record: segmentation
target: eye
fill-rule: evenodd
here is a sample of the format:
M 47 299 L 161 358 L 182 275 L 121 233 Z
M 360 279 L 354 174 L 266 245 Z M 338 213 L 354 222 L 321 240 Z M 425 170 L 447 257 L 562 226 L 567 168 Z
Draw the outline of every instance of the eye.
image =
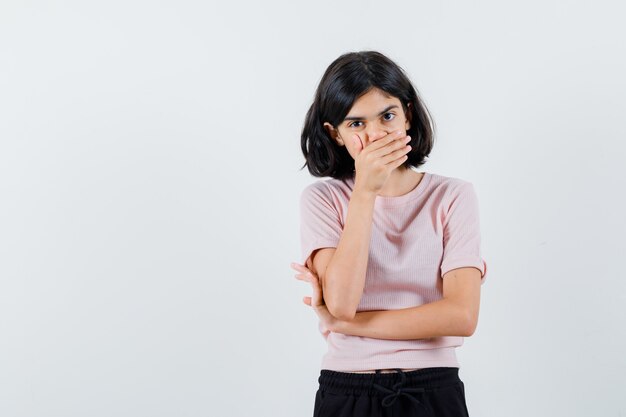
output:
M 384 114 L 384 119 L 387 121 L 393 120 L 395 118 L 395 114 L 390 112 Z
M 360 127 L 359 125 L 355 125 L 355 124 L 362 123 L 361 121 L 354 121 L 350 123 L 349 123 L 348 127 Z

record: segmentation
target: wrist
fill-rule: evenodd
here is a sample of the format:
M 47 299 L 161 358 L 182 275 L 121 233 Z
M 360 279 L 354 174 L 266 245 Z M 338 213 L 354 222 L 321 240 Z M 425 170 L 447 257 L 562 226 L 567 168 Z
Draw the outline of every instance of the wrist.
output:
M 364 188 L 357 185 L 356 184 L 350 198 L 351 202 L 354 199 L 359 199 L 365 201 L 372 201 L 376 199 L 377 195 L 377 193 L 373 191 Z

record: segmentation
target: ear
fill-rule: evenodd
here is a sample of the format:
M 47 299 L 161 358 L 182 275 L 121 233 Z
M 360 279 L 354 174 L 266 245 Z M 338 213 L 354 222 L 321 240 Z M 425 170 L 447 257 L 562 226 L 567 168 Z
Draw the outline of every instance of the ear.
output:
M 333 139 L 341 146 L 343 146 L 343 142 L 338 136 L 338 132 L 330 123 L 326 122 L 324 122 L 323 126 L 330 136 Z
M 408 103 L 407 104 L 407 110 L 405 113 L 405 120 L 406 118 L 405 126 L 405 130 L 409 130 L 411 126 L 411 122 L 412 114 L 411 109 L 412 111 L 412 103 L 410 102 Z

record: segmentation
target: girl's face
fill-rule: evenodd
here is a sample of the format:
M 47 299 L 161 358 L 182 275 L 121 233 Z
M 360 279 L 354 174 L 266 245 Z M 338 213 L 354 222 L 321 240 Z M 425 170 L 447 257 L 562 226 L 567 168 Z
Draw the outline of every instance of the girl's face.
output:
M 344 120 L 336 127 L 327 122 L 324 123 L 324 127 L 339 146 L 345 146 L 350 154 L 354 158 L 358 155 L 357 146 L 353 138 L 356 133 L 362 150 L 375 141 L 394 131 L 403 129 L 407 131 L 410 127 L 410 122 L 399 99 L 377 88 L 373 88 L 356 100 Z

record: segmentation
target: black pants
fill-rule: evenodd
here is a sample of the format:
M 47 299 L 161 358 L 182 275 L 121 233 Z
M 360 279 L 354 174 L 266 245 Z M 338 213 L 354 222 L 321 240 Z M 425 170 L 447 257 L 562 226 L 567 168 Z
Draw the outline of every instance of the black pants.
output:
M 313 417 L 367 417 L 372 416 L 383 417 L 416 416 L 439 417 L 469 417 L 465 399 L 464 384 L 458 376 L 459 367 L 434 367 L 405 372 L 398 369 L 392 373 L 383 373 L 378 370 L 371 374 L 348 373 L 322 369 L 319 378 L 319 388 L 316 394 Z

